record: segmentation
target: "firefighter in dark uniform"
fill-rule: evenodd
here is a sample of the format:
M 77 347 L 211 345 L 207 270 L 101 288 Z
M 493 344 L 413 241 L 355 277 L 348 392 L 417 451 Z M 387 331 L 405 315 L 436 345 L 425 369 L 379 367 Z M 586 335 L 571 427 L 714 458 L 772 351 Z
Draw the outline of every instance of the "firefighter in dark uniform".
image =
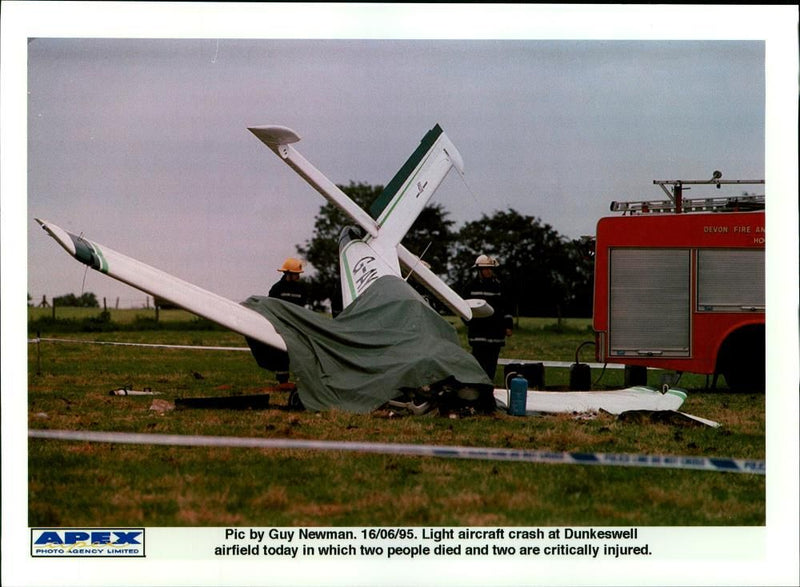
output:
M 491 316 L 484 318 L 473 318 L 468 323 L 468 342 L 472 349 L 472 353 L 492 381 L 494 380 L 500 351 L 505 344 L 505 339 L 512 335 L 513 325 L 513 319 L 506 302 L 501 283 L 494 273 L 494 269 L 500 264 L 496 260 L 484 254 L 477 257 L 474 267 L 478 273 L 470 285 L 464 297 L 468 299 L 483 299 L 495 310 Z
M 307 293 L 305 284 L 301 280 L 301 274 L 303 273 L 302 262 L 294 258 L 287 258 L 278 270 L 283 273 L 282 278 L 272 286 L 268 294 L 270 298 L 275 298 L 301 306 L 305 306 L 307 302 Z
M 284 274 L 271 288 L 267 296 L 300 306 L 305 306 L 307 302 L 307 294 L 306 285 L 301 280 L 301 274 L 303 273 L 302 262 L 294 258 L 287 258 L 278 270 Z M 274 351 L 274 355 L 271 357 L 278 383 L 284 385 L 289 383 L 289 355 L 282 351 Z

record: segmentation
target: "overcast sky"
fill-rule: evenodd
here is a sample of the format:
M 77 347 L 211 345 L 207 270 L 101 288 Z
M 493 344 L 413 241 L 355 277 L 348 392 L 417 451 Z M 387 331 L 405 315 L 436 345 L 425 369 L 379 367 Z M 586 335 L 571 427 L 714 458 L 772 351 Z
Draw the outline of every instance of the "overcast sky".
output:
M 28 43 L 28 289 L 35 300 L 71 292 L 91 291 L 125 305 L 144 302 L 144 296 L 70 260 L 32 220 L 38 216 L 235 300 L 265 291 L 278 276 L 275 268 L 312 234 L 313 220 L 324 200 L 246 130 L 249 125 L 278 124 L 291 127 L 303 137 L 297 149 L 336 183 L 386 184 L 432 125 L 440 123 L 466 161 L 464 177 L 451 173 L 435 197 L 459 224 L 508 207 L 540 218 L 566 237 L 590 236 L 612 200 L 663 197 L 652 179 L 703 179 L 719 168 L 727 179 L 765 177 L 765 43 L 760 40 L 515 40 L 285 39 L 241 40 L 227 38 L 149 39 L 39 37 Z

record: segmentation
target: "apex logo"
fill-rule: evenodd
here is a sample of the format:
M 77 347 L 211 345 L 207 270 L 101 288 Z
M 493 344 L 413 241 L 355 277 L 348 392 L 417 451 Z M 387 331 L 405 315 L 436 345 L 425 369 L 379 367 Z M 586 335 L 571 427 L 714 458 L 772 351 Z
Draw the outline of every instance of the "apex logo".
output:
M 31 542 L 32 556 L 144 556 L 144 529 L 116 528 L 78 528 L 74 529 L 32 529 Z
M 142 536 L 143 531 L 122 532 L 118 531 L 94 531 L 90 532 L 80 531 L 64 531 L 62 536 L 62 532 L 56 531 L 44 531 L 34 543 L 35 545 L 54 544 L 61 544 L 74 545 L 78 543 L 96 545 L 122 545 L 127 544 L 142 545 L 138 538 Z M 112 533 L 116 539 L 112 540 Z

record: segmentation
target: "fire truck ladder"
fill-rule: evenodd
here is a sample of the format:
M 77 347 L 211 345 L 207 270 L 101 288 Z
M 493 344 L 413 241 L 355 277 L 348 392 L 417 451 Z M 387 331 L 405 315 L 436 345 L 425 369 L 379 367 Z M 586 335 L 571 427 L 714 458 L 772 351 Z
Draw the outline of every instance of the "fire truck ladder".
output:
M 660 186 L 670 199 L 655 201 L 635 201 L 625 202 L 611 201 L 610 211 L 627 212 L 632 214 L 639 213 L 674 213 L 708 211 L 734 211 L 757 210 L 763 209 L 765 204 L 765 195 L 749 195 L 691 199 L 683 197 L 683 191 L 691 188 L 683 186 L 690 185 L 714 185 L 719 189 L 721 185 L 765 184 L 764 180 L 722 180 L 721 172 L 715 171 L 711 180 L 654 180 L 653 183 Z M 672 191 L 665 187 L 672 186 Z

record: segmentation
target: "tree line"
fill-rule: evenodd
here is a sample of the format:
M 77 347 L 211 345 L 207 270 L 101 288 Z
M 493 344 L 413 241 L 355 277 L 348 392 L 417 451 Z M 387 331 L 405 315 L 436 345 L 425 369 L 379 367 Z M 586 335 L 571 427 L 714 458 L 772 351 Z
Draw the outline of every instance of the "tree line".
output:
M 418 255 L 457 292 L 465 290 L 474 275 L 473 264 L 479 254 L 488 254 L 500 262 L 497 273 L 505 285 L 508 298 L 517 315 L 588 317 L 592 315 L 594 244 L 592 239 L 570 239 L 559 234 L 554 228 L 537 217 L 524 215 L 512 209 L 482 215 L 480 219 L 468 222 L 456 231 L 447 211 L 440 203 L 425 208 L 403 240 L 404 246 Z M 316 273 L 307 279 L 310 303 L 318 309 L 329 303 L 335 304 L 339 292 L 338 239 L 342 229 L 352 222 L 335 206 L 326 202 L 315 218 L 314 235 L 303 244 L 296 246 L 297 253 L 313 265 Z M 351 182 L 348 186 L 337 186 L 366 211 L 384 187 Z
M 96 295 L 91 292 L 85 292 L 78 296 L 72 293 L 54 297 L 49 303 L 44 295 L 42 299 L 38 304 L 39 307 L 50 307 L 50 305 L 60 307 L 100 308 L 100 305 Z M 33 304 L 33 299 L 29 293 L 27 297 L 29 307 Z
M 587 317 L 592 316 L 594 255 L 594 244 L 592 239 L 570 239 L 559 234 L 554 228 L 537 217 L 524 215 L 513 209 L 486 214 L 456 230 L 447 210 L 440 204 L 431 204 L 424 209 L 403 240 L 405 246 L 420 257 L 457 292 L 464 292 L 475 274 L 474 263 L 478 255 L 487 254 L 499 260 L 497 274 L 504 283 L 507 297 L 516 316 Z M 295 248 L 315 269 L 314 275 L 307 278 L 309 304 L 319 310 L 329 305 L 336 306 L 340 293 L 338 241 L 342 229 L 352 223 L 336 206 L 326 202 L 315 218 L 313 237 Z M 366 211 L 383 191 L 383 187 L 351 182 L 348 186 L 337 186 Z M 68 294 L 54 298 L 53 303 L 60 307 L 100 307 L 95 294 L 88 292 L 78 296 Z M 155 306 L 167 309 L 165 302 L 156 298 Z M 424 295 L 428 292 L 419 286 L 419 291 Z M 431 297 L 431 304 L 437 305 L 438 301 Z

